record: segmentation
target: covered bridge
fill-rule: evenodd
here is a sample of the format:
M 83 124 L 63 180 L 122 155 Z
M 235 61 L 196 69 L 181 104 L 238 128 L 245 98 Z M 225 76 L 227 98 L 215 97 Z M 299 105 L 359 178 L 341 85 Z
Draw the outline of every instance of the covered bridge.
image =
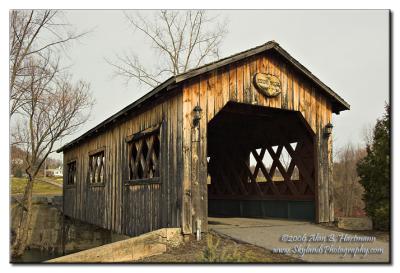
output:
M 332 179 L 332 113 L 338 114 L 350 108 L 349 104 L 323 83 L 274 41 L 262 45 L 189 71 L 170 78 L 147 94 L 58 150 L 64 153 L 64 213 L 68 216 L 120 233 L 134 236 L 164 227 L 181 227 L 185 234 L 193 233 L 200 227 L 202 232 L 207 230 L 207 215 L 254 217 L 274 217 L 294 219 L 306 219 L 318 222 L 328 222 L 334 219 Z

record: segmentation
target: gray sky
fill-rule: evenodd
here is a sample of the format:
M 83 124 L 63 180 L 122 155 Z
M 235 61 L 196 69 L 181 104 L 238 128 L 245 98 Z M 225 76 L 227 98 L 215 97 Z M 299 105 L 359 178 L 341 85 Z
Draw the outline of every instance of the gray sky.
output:
M 217 14 L 228 19 L 228 34 L 221 47 L 221 58 L 264 43 L 270 40 L 275 40 L 294 57 L 348 102 L 351 106 L 351 110 L 334 116 L 334 148 L 341 147 L 350 141 L 356 144 L 363 144 L 363 129 L 374 124 L 377 118 L 381 116 L 384 110 L 384 102 L 389 100 L 389 28 L 388 11 L 374 11 L 370 10 L 350 11 L 339 10 L 333 11 L 316 10 L 312 11 L 300 10 L 287 11 L 279 10 L 262 10 L 248 11 L 209 11 L 212 15 Z M 77 78 L 81 78 L 89 82 L 96 101 L 90 121 L 74 135 L 64 140 L 64 144 L 77 137 L 138 98 L 150 90 L 147 86 L 139 86 L 135 80 L 126 85 L 124 80 L 113 77 L 113 71 L 103 58 L 112 58 L 114 54 L 132 51 L 139 53 L 142 61 L 148 63 L 154 63 L 157 56 L 153 54 L 150 43 L 144 40 L 142 34 L 132 31 L 121 10 L 103 11 L 76 10 L 66 12 L 67 19 L 80 30 L 94 29 L 89 35 L 71 48 L 69 52 L 70 60 L 73 64 L 71 71 Z

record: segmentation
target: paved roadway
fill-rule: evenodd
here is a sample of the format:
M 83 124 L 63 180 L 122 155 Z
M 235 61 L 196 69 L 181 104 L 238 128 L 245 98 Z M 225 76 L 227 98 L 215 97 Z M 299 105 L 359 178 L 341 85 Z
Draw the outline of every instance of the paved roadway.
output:
M 64 188 L 63 187 L 62 183 L 58 183 L 50 179 L 46 178 L 36 178 L 37 181 L 39 181 L 51 184 L 60 188 Z
M 222 218 L 208 217 L 210 229 L 239 241 L 248 243 L 262 247 L 271 250 L 278 248 L 285 249 L 282 251 L 288 251 L 291 256 L 302 259 L 306 262 L 339 263 L 344 263 L 385 262 L 389 262 L 389 243 L 378 240 L 366 242 L 360 242 L 359 240 L 370 239 L 366 238 L 360 238 L 363 235 L 357 235 L 358 238 L 353 238 L 354 234 L 335 231 L 325 228 L 322 226 L 307 222 L 277 219 L 261 219 L 239 218 Z M 336 254 L 332 252 L 353 249 L 357 248 L 365 250 L 375 248 L 378 252 L 383 248 L 383 254 L 358 254 L 354 255 L 348 254 Z M 326 254 L 307 254 L 301 255 L 302 250 L 310 251 L 322 251 Z M 349 240 L 350 238 L 359 242 L 343 242 L 344 239 Z M 318 242 L 310 242 L 311 239 L 316 239 Z M 287 241 L 292 238 L 292 242 Z M 346 235 L 348 237 L 340 237 Z M 342 238 L 342 242 L 338 241 Z M 312 237 L 314 235 L 318 236 Z

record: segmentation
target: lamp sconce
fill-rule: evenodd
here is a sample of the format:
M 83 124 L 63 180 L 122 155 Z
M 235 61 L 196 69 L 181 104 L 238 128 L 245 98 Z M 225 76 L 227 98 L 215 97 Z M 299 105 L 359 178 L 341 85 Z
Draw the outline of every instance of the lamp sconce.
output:
M 196 105 L 193 110 L 194 114 L 193 120 L 193 124 L 194 126 L 198 126 L 199 124 L 199 122 L 201 118 L 201 114 L 202 110 L 200 106 L 198 105 Z
M 326 136 L 327 138 L 332 134 L 333 126 L 331 123 L 329 123 L 325 126 L 324 131 L 325 138 Z

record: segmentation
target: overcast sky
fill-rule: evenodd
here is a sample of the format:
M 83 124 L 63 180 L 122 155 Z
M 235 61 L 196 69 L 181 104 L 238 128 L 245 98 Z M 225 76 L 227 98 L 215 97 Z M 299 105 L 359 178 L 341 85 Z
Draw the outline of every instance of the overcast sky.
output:
M 277 42 L 321 80 L 330 87 L 351 105 L 351 109 L 333 117 L 334 131 L 334 149 L 340 147 L 348 143 L 363 144 L 363 129 L 374 124 L 377 118 L 381 116 L 384 110 L 384 103 L 389 100 L 389 28 L 388 11 L 382 10 L 343 11 L 345 10 L 327 11 L 316 10 L 312 11 L 297 10 L 289 11 L 269 10 L 248 11 L 209 11 L 213 15 L 218 14 L 223 18 L 228 18 L 228 33 L 221 47 L 221 58 L 273 40 Z M 134 32 L 127 22 L 122 11 L 117 10 L 107 11 L 74 10 L 66 12 L 67 19 L 80 30 L 94 29 L 89 35 L 71 48 L 69 52 L 71 71 L 76 78 L 80 78 L 89 82 L 96 101 L 90 121 L 74 135 L 64 140 L 63 144 L 78 136 L 151 90 L 144 86 L 139 86 L 134 80 L 128 85 L 121 79 L 113 77 L 113 70 L 103 58 L 111 58 L 117 53 L 132 51 L 139 53 L 142 62 L 153 63 L 156 56 L 152 53 L 151 44 L 143 39 L 139 32 Z

